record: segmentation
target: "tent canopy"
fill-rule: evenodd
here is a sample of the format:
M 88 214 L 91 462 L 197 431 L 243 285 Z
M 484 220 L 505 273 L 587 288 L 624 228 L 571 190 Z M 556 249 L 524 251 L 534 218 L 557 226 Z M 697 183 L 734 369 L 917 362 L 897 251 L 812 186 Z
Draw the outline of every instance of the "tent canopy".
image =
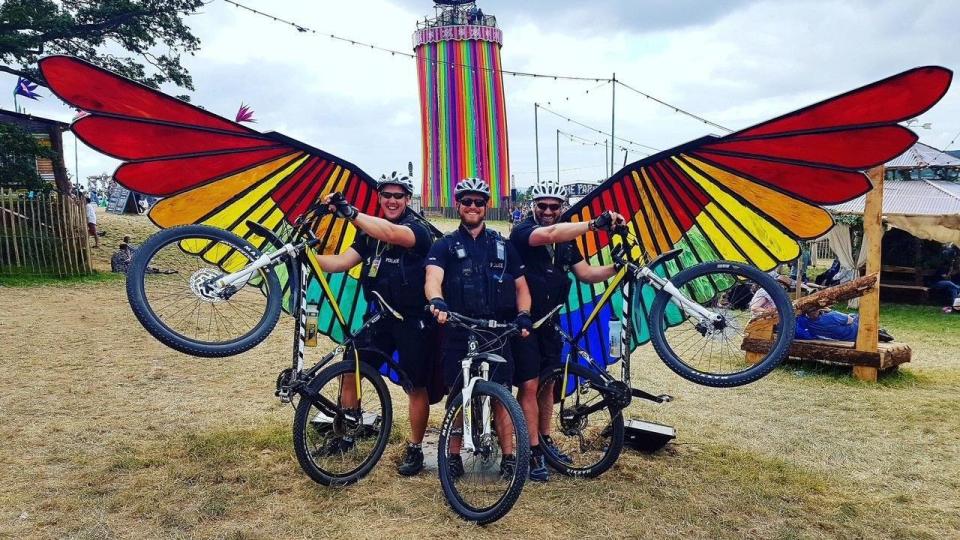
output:
M 960 244 L 960 184 L 942 181 L 921 180 L 917 181 L 885 181 L 883 193 L 883 216 L 889 225 L 903 230 L 919 238 L 933 240 L 944 243 Z M 827 207 L 832 213 L 863 215 L 865 198 L 862 196 L 846 203 Z

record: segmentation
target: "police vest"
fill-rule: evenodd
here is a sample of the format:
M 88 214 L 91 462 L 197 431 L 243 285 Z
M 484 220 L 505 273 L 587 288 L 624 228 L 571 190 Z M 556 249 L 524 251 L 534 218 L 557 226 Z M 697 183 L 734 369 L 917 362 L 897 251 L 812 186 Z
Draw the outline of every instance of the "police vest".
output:
M 410 248 L 387 244 L 366 236 L 366 241 L 370 247 L 362 264 L 361 282 L 367 302 L 375 301 L 372 291 L 379 293 L 390 306 L 405 314 L 421 314 L 426 303 L 424 292 L 425 274 L 425 256 Z M 397 224 L 402 225 L 419 224 L 418 218 L 411 212 L 407 212 Z
M 468 242 L 473 243 L 474 239 L 459 229 L 450 235 L 450 257 L 444 271 L 443 296 L 452 309 L 472 317 L 495 318 L 511 318 L 516 311 L 516 294 L 515 277 L 508 271 L 507 250 L 506 241 L 498 232 L 485 228 L 484 233 L 475 240 L 482 243 L 473 253 L 467 249 Z
M 558 304 L 565 303 L 568 297 L 572 281 L 569 275 L 572 263 L 575 259 L 573 252 L 576 248 L 572 242 L 565 242 L 556 246 L 550 245 L 542 246 L 534 249 L 533 257 L 537 257 L 538 261 L 525 261 L 527 268 L 525 275 L 530 291 L 532 303 L 532 313 L 535 319 L 541 317 Z

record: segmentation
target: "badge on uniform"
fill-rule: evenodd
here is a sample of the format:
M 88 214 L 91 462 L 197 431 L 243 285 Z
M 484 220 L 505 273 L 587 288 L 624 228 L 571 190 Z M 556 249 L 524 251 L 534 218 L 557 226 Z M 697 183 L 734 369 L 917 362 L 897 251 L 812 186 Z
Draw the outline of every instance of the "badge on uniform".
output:
M 368 272 L 368 276 L 371 278 L 375 278 L 377 276 L 381 262 L 381 256 L 376 256 L 371 262 Z

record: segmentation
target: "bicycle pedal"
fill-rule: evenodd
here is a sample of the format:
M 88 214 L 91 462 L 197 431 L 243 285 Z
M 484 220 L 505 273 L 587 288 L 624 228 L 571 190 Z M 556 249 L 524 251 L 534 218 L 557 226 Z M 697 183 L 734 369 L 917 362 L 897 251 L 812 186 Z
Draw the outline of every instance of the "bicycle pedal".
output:
M 665 403 L 670 402 L 674 400 L 673 396 L 666 394 L 662 394 L 657 396 L 658 400 L 662 403 Z
M 286 404 L 290 403 L 292 400 L 292 396 L 288 388 L 279 389 L 275 392 L 275 396 L 279 399 L 281 403 Z

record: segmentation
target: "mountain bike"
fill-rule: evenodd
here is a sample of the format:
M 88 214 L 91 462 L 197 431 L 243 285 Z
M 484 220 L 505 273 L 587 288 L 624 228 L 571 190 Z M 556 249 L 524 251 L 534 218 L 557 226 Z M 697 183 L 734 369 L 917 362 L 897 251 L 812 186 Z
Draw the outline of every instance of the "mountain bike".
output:
M 462 372 L 451 390 L 440 430 L 438 454 L 439 475 L 443 492 L 452 509 L 463 519 L 484 524 L 494 522 L 508 513 L 520 495 L 529 473 L 530 450 L 527 425 L 519 404 L 507 388 L 489 380 L 491 369 L 506 362 L 503 357 L 490 352 L 509 344 L 509 338 L 520 331 L 516 324 L 471 318 L 451 311 L 446 324 L 465 329 L 467 333 L 467 352 L 461 363 Z M 555 311 L 535 322 L 533 327 L 538 329 Z M 513 461 L 504 456 L 513 453 Z
M 555 404 L 550 444 L 541 445 L 547 462 L 562 474 L 595 478 L 610 468 L 619 456 L 623 446 L 624 426 L 622 411 L 636 398 L 662 403 L 669 400 L 670 396 L 653 394 L 632 387 L 630 358 L 632 349 L 631 340 L 637 340 L 638 326 L 644 323 L 649 330 L 649 339 L 661 360 L 675 373 L 692 382 L 710 387 L 735 387 L 753 382 L 769 374 L 787 355 L 795 330 L 795 317 L 789 297 L 775 279 L 754 267 L 737 262 L 717 261 L 697 264 L 666 278 L 663 265 L 681 255 L 680 249 L 667 252 L 645 264 L 630 254 L 639 253 L 636 238 L 621 229 L 615 232 L 624 242 L 612 254 L 616 263 L 622 270 L 611 286 L 620 287 L 625 298 L 620 335 L 612 337 L 613 345 L 611 352 L 621 363 L 621 377 L 617 379 L 579 344 L 583 334 L 573 336 L 563 330 L 557 320 L 552 323 L 568 347 L 564 363 L 541 372 L 538 394 L 551 393 Z M 769 351 L 755 362 L 749 362 L 742 347 L 746 325 L 754 318 L 765 313 L 751 311 L 751 299 L 764 294 L 769 296 L 779 323 Z M 642 321 L 642 305 L 649 305 L 649 319 Z M 599 310 L 613 295 L 608 295 L 594 310 Z
M 127 272 L 127 295 L 136 317 L 155 338 L 177 350 L 200 357 L 224 357 L 244 352 L 262 341 L 275 327 L 283 301 L 287 301 L 295 321 L 291 368 L 284 369 L 277 378 L 276 395 L 282 402 L 293 404 L 296 397 L 293 431 L 294 447 L 300 466 L 315 481 L 324 485 L 346 485 L 356 482 L 370 472 L 382 456 L 392 428 L 392 404 L 387 385 L 375 367 L 360 360 L 360 352 L 370 352 L 384 361 L 397 375 L 405 391 L 412 387 L 402 369 L 386 354 L 359 342 L 358 338 L 383 317 L 403 318 L 377 293 L 363 325 L 352 334 L 338 309 L 334 308 L 347 336 L 313 366 L 304 367 L 304 350 L 307 339 L 308 306 L 306 300 L 310 267 L 320 269 L 312 250 L 321 242 L 314 233 L 317 221 L 329 213 L 326 206 L 318 201 L 292 225 L 288 243 L 254 221 L 245 222 L 251 232 L 265 239 L 272 252 L 263 253 L 246 240 L 225 230 L 198 224 L 171 228 L 151 236 L 137 251 Z M 148 271 L 155 266 L 172 269 L 175 273 L 159 274 Z M 321 271 L 316 272 L 323 288 L 330 289 Z M 281 288 L 278 273 L 286 276 L 287 289 Z

